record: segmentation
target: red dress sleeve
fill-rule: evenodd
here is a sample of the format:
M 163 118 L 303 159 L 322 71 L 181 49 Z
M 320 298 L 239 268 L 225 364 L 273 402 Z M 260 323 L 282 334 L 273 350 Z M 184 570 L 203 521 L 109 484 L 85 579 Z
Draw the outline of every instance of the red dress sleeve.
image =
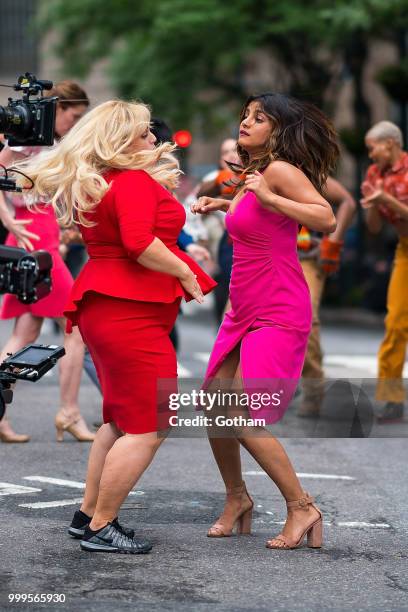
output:
M 154 240 L 153 230 L 155 226 L 157 209 L 159 200 L 154 181 L 146 172 L 136 170 L 122 173 L 114 185 L 114 201 L 122 242 L 129 257 L 136 260 L 141 254 Z

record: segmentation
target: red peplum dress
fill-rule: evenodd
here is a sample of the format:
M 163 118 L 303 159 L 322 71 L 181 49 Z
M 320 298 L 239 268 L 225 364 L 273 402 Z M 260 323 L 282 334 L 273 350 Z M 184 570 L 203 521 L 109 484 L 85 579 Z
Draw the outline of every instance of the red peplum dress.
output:
M 177 359 L 169 335 L 177 316 L 181 299 L 192 300 L 191 296 L 185 292 L 178 279 L 168 274 L 150 270 L 138 263 L 137 259 L 156 237 L 181 259 L 186 262 L 196 275 L 204 294 L 208 293 L 216 284 L 189 256 L 177 247 L 177 238 L 185 222 L 185 209 L 170 193 L 143 170 L 111 170 L 104 176 L 111 187 L 88 218 L 96 224 L 91 227 L 80 227 L 88 251 L 89 259 L 74 284 L 65 314 L 68 319 L 68 329 L 77 324 L 95 363 L 103 393 L 103 418 L 105 423 L 114 422 L 120 430 L 133 435 L 157 431 L 168 427 L 168 393 L 177 392 Z

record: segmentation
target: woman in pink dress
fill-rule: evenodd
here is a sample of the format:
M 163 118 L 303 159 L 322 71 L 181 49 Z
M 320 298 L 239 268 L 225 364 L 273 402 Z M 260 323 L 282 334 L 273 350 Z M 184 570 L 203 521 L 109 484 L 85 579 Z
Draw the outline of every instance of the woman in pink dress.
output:
M 69 297 L 73 282 L 72 276 L 59 254 L 60 230 L 52 207 L 37 203 L 36 209 L 28 209 L 23 197 L 9 193 L 9 200 L 15 211 L 14 217 L 10 212 L 0 191 L 0 219 L 9 232 L 6 245 L 17 246 L 30 250 L 44 249 L 50 252 L 53 260 L 52 277 L 52 289 L 49 295 L 33 304 L 22 304 L 14 295 L 8 294 L 3 296 L 0 314 L 1 319 L 15 319 L 14 329 L 10 338 L 1 351 L 0 360 L 38 338 L 45 317 L 56 319 L 65 332 L 65 321 L 63 311 Z M 65 338 L 66 355 L 60 362 L 60 409 L 56 417 L 57 439 L 61 441 L 64 431 L 68 431 L 79 441 L 93 441 L 94 435 L 88 429 L 79 411 L 78 396 L 83 361 L 84 347 L 80 334 L 76 333 Z M 64 81 L 57 84 L 48 94 L 59 97 L 56 115 L 55 132 L 58 139 L 65 135 L 84 113 L 89 105 L 89 101 L 84 91 L 73 81 Z M 45 147 L 5 147 L 0 154 L 0 163 L 9 168 L 15 162 L 43 151 Z M 16 434 L 7 420 L 3 419 L 0 425 L 0 440 L 4 442 L 25 442 L 29 440 L 28 435 Z
M 334 231 L 336 224 L 330 205 L 321 194 L 322 187 L 338 156 L 338 150 L 332 125 L 317 108 L 284 95 L 270 93 L 249 98 L 242 111 L 237 151 L 243 166 L 242 180 L 233 201 L 202 197 L 191 210 L 204 214 L 216 210 L 226 210 L 226 227 L 234 243 L 233 265 L 230 286 L 231 310 L 227 313 L 221 326 L 209 362 L 203 387 L 212 391 L 237 392 L 240 399 L 224 415 L 232 420 L 212 419 L 219 427 L 209 429 L 210 444 L 226 487 L 226 500 L 223 513 L 207 535 L 211 537 L 230 536 L 236 523 L 239 533 L 250 533 L 253 504 L 242 478 L 240 455 L 241 443 L 277 485 L 286 501 L 288 514 L 282 533 L 267 542 L 268 548 L 287 549 L 299 546 L 307 533 L 309 547 L 320 547 L 322 540 L 322 516 L 313 499 L 303 490 L 290 461 L 282 446 L 262 425 L 273 423 L 280 419 L 291 400 L 301 374 L 311 323 L 311 308 L 309 291 L 297 257 L 297 233 L 299 224 L 326 233 Z M 246 409 L 244 397 L 249 398 Z

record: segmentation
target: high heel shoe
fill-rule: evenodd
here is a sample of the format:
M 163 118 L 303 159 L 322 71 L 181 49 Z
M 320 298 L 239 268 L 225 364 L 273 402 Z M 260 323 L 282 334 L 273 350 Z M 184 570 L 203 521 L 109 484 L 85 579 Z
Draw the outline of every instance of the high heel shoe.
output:
M 235 527 L 238 535 L 246 535 L 251 533 L 251 527 L 253 508 L 254 504 L 252 499 L 248 493 L 246 487 L 245 482 L 242 482 L 242 484 L 227 490 L 227 497 L 236 497 L 246 495 L 250 503 L 250 507 L 245 508 L 234 519 L 231 528 L 221 522 L 222 518 L 221 518 L 211 527 L 207 533 L 207 537 L 219 538 L 232 536 L 234 527 Z
M 75 419 L 69 419 L 60 412 L 55 416 L 55 424 L 57 433 L 56 435 L 58 443 L 63 441 L 64 432 L 69 432 L 78 442 L 92 442 L 95 438 L 95 434 L 89 430 L 82 416 Z
M 287 508 L 299 508 L 307 510 L 310 505 L 318 512 L 319 516 L 318 518 L 314 518 L 312 522 L 306 527 L 297 541 L 281 533 L 267 542 L 266 547 L 273 549 L 280 549 L 285 550 L 294 549 L 301 546 L 307 533 L 307 546 L 311 548 L 319 548 L 322 546 L 323 528 L 323 523 L 322 514 L 319 508 L 314 503 L 314 498 L 307 493 L 301 499 L 293 501 L 287 502 Z M 276 539 L 284 545 L 274 545 L 269 543 Z

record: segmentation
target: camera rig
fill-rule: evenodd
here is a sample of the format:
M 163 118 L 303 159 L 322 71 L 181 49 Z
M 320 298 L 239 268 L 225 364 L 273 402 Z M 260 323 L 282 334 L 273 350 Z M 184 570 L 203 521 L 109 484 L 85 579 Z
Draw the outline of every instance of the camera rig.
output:
M 38 381 L 44 374 L 50 370 L 65 353 L 65 348 L 55 345 L 30 344 L 14 354 L 10 354 L 0 365 L 0 422 L 3 417 L 6 409 L 6 405 L 12 402 L 13 396 L 13 391 L 10 387 L 19 379 L 34 382 Z
M 10 146 L 51 146 L 54 142 L 54 134 L 57 97 L 46 97 L 42 96 L 43 91 L 52 89 L 53 85 L 52 81 L 37 79 L 35 75 L 27 72 L 19 77 L 17 84 L 11 86 L 14 90 L 23 92 L 21 100 L 9 98 L 7 107 L 0 106 L 0 132 L 4 133 Z M 31 99 L 31 95 L 37 98 Z
M 22 303 L 29 304 L 35 302 L 49 294 L 51 289 L 51 279 L 52 257 L 47 251 L 43 250 L 34 251 L 30 253 L 21 248 L 11 247 L 0 245 L 0 293 L 10 293 L 15 294 Z
M 52 89 L 53 85 L 52 81 L 37 79 L 35 75 L 27 72 L 19 77 L 16 85 L 2 85 L 22 92 L 22 98 L 18 99 L 8 98 L 8 106 L 0 106 L 0 133 L 4 133 L 8 141 L 9 146 L 50 146 L 54 144 L 56 108 L 58 97 L 54 96 L 44 97 L 42 91 Z M 18 170 L 3 167 L 4 175 L 0 177 L 0 190 L 9 191 L 23 191 L 16 185 L 16 181 L 9 173 L 21 174 L 31 180 Z M 36 96 L 33 100 L 32 96 Z

